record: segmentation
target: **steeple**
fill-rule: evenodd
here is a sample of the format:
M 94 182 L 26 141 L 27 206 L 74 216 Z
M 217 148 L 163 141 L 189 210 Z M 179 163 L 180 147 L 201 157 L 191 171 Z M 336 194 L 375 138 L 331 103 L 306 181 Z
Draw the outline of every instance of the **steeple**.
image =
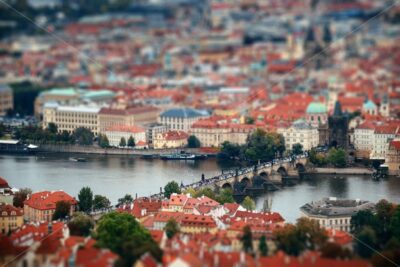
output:
M 341 105 L 339 101 L 336 101 L 334 109 L 333 116 L 342 116 L 343 114 L 341 107 Z

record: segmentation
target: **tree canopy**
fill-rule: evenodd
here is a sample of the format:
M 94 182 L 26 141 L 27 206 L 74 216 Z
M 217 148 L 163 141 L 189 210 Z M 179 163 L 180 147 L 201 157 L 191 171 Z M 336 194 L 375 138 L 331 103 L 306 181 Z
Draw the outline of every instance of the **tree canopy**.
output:
M 107 197 L 100 195 L 95 195 L 93 201 L 93 209 L 95 210 L 99 210 L 109 208 L 111 206 L 111 202 L 110 201 Z
M 94 135 L 90 129 L 84 127 L 80 127 L 74 130 L 73 136 L 76 141 L 79 145 L 92 145 L 93 143 L 93 141 Z
M 133 147 L 131 148 L 135 147 L 135 140 L 132 135 L 131 135 L 128 140 L 127 145 L 129 147 Z
M 112 212 L 102 216 L 96 227 L 96 230 L 93 236 L 97 241 L 98 246 L 109 249 L 120 256 L 119 262 L 117 264 L 120 266 L 132 266 L 136 260 L 140 258 L 144 253 L 149 252 L 156 259 L 160 261 L 162 256 L 162 252 L 149 233 L 132 215 L 125 213 Z
M 56 206 L 55 211 L 52 218 L 54 220 L 64 219 L 69 215 L 71 207 L 71 204 L 67 201 L 58 201 L 57 203 L 56 201 Z
M 20 190 L 14 194 L 13 201 L 13 206 L 21 208 L 23 208 L 24 204 L 23 203 L 27 198 L 28 195 L 32 194 L 32 190 L 28 188 L 27 188 L 20 189 Z
M 251 211 L 255 210 L 255 203 L 253 199 L 249 196 L 246 196 L 241 204 L 242 207 L 249 211 Z
M 177 182 L 173 181 L 169 182 L 168 182 L 164 188 L 164 196 L 167 198 L 169 198 L 171 194 L 176 193 L 181 193 L 181 190 Z
M 189 135 L 187 142 L 189 143 L 187 144 L 188 148 L 198 148 L 202 145 L 201 144 L 199 140 L 196 136 L 192 135 L 190 137 Z
M 172 219 L 168 220 L 167 224 L 166 224 L 164 229 L 169 240 L 170 239 L 176 234 L 179 233 L 180 229 L 179 225 L 173 217 Z
M 94 226 L 94 221 L 89 216 L 85 214 L 80 212 L 75 212 L 77 213 L 74 213 L 71 220 L 69 221 L 68 226 L 71 235 L 82 236 L 89 236 Z
M 92 210 L 93 204 L 93 193 L 90 187 L 83 187 L 80 191 L 78 195 L 79 210 L 83 212 L 88 213 Z

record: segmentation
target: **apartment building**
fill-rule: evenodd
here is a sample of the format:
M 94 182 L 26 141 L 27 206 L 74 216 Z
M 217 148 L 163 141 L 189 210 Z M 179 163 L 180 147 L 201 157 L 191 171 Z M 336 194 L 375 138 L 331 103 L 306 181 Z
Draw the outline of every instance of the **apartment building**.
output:
M 49 123 L 53 123 L 57 125 L 59 132 L 66 131 L 72 134 L 76 128 L 83 127 L 90 129 L 96 136 L 99 132 L 98 114 L 100 110 L 100 107 L 95 105 L 79 106 L 62 106 L 57 103 L 52 102 L 44 104 L 43 115 L 43 128 L 48 127 Z
M 0 116 L 5 116 L 8 110 L 12 110 L 14 106 L 13 103 L 13 92 L 11 88 L 7 85 L 3 84 L 0 84 Z
M 103 133 L 109 128 L 116 125 L 133 126 L 141 126 L 145 124 L 154 123 L 156 122 L 159 114 L 159 109 L 153 106 L 134 106 L 136 107 L 120 108 L 111 108 L 105 107 L 100 110 L 99 115 L 99 131 Z
M 304 120 L 298 120 L 287 126 L 283 125 L 277 128 L 277 132 L 283 135 L 285 140 L 286 150 L 292 150 L 294 144 L 301 144 L 304 150 L 310 150 L 314 147 L 317 147 L 319 143 L 319 133 L 317 128 L 313 127 L 308 123 Z
M 175 130 L 188 132 L 193 124 L 201 118 L 208 117 L 208 113 L 204 112 L 190 108 L 173 108 L 175 109 L 170 109 L 161 113 L 158 120 L 158 122 L 167 126 L 169 130 Z
M 1 204 L 0 202 L 0 233 L 3 234 L 7 234 L 12 231 L 22 226 L 24 222 L 23 219 L 23 210 L 21 209 L 8 204 Z

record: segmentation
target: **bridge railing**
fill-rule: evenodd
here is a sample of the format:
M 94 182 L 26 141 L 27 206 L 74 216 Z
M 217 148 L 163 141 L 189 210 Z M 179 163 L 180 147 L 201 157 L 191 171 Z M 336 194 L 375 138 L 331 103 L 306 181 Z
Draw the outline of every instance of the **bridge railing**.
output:
M 304 152 L 303 154 L 295 156 L 295 158 L 291 157 L 282 158 L 267 162 L 263 162 L 252 166 L 239 169 L 234 169 L 224 170 L 222 174 L 209 178 L 185 185 L 181 184 L 181 189 L 185 190 L 189 188 L 198 189 L 202 187 L 215 184 L 216 182 L 228 180 L 232 178 L 236 177 L 236 175 L 242 175 L 246 174 L 251 173 L 256 169 L 258 170 L 264 168 L 271 167 L 275 165 L 279 165 L 283 163 L 289 163 L 293 160 L 304 159 L 302 158 L 307 158 L 308 154 Z M 163 198 L 164 195 L 161 191 L 160 193 L 154 194 L 149 197 L 153 198 Z

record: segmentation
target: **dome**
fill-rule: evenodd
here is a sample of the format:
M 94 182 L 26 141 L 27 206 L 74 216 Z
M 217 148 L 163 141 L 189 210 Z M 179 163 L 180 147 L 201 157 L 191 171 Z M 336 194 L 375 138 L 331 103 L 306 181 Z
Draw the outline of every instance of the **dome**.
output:
M 363 109 L 368 110 L 372 110 L 376 109 L 376 105 L 370 100 L 369 100 L 363 104 Z
M 10 188 L 6 180 L 1 177 L 0 178 L 0 188 Z
M 325 105 L 321 103 L 317 102 L 313 102 L 309 104 L 306 111 L 308 113 L 327 113 L 327 109 Z

